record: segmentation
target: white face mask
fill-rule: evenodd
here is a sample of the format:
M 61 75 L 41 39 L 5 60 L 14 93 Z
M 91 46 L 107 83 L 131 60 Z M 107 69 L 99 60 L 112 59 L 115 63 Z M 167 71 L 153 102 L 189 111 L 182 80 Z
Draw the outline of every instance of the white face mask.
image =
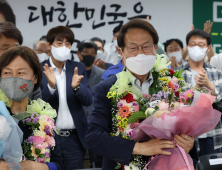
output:
M 167 54 L 167 55 L 171 61 L 172 56 L 176 57 L 176 62 L 179 63 L 180 62 L 182 58 L 182 54 L 181 49 L 180 51 L 174 52 Z
M 104 59 L 104 53 L 102 51 L 98 50 L 97 49 L 97 54 L 96 59 L 102 59 L 100 60 Z
M 117 48 L 118 45 L 117 40 L 113 40 L 113 42 Z
M 122 51 L 122 53 L 125 59 L 125 64 L 128 70 L 129 70 L 138 75 L 144 75 L 148 73 L 153 67 L 155 63 L 156 59 L 156 56 L 155 55 L 151 55 L 139 54 L 138 55 L 134 57 L 130 57 L 126 59 L 123 53 Z
M 42 54 L 37 54 L 40 64 L 41 63 L 46 60 L 49 59 L 50 55 L 49 57 L 46 53 L 40 53 Z
M 52 47 L 51 52 L 53 56 L 57 61 L 61 61 L 62 62 L 68 60 L 72 59 L 71 58 L 71 54 L 70 56 L 71 49 L 68 48 L 64 46 L 62 47 L 57 48 L 53 46 L 50 47 Z
M 207 47 L 205 48 L 200 48 L 199 46 L 195 46 L 193 47 L 188 47 L 188 52 L 191 59 L 196 62 L 201 62 L 199 61 L 203 60 L 206 55 L 206 52 L 208 48 Z

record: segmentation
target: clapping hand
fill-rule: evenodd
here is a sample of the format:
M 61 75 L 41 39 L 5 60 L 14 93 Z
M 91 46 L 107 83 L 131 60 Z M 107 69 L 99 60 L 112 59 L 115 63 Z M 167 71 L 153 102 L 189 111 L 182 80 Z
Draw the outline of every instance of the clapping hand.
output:
M 95 64 L 96 66 L 101 68 L 104 69 L 105 69 L 105 67 L 106 63 L 100 59 L 96 59 L 94 62 L 94 66 Z
M 49 85 L 52 89 L 55 89 L 56 82 L 56 78 L 53 71 L 52 67 L 49 67 L 48 64 L 45 64 L 45 66 L 43 66 L 44 70 L 43 72 L 45 75 Z
M 205 70 L 202 68 L 201 73 L 198 74 L 200 75 L 195 75 L 194 79 L 197 85 L 201 87 L 209 87 L 210 82 L 207 75 Z
M 71 85 L 73 89 L 77 88 L 80 84 L 81 81 L 84 76 L 82 75 L 78 75 L 78 67 L 75 67 L 74 72 L 74 74 L 72 78 L 72 81 Z

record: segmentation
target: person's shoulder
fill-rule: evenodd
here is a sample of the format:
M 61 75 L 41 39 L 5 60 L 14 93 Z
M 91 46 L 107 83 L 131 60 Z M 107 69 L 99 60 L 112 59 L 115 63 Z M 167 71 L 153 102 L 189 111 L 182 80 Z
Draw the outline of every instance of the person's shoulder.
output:
M 80 68 L 85 68 L 85 65 L 83 63 L 71 60 L 67 60 L 66 63 L 66 64 L 74 66 Z
M 95 65 L 94 64 L 92 70 L 93 70 L 98 74 L 102 75 L 105 71 L 106 70 L 102 69 L 99 67 Z
M 172 69 L 172 70 L 177 71 L 183 69 L 185 69 L 189 67 L 189 64 L 188 63 L 184 61 L 184 63 L 179 66 Z
M 45 60 L 41 63 L 40 63 L 42 67 L 46 64 L 49 64 L 49 59 Z
M 113 44 L 111 41 L 110 43 L 106 43 L 104 46 L 104 49 L 107 48 L 111 47 Z
M 117 79 L 117 77 L 115 76 L 111 76 L 113 77 L 110 77 L 102 81 L 94 87 L 94 91 L 95 90 L 102 88 L 104 92 L 105 90 L 107 93 L 112 86 L 113 85 L 114 85 Z

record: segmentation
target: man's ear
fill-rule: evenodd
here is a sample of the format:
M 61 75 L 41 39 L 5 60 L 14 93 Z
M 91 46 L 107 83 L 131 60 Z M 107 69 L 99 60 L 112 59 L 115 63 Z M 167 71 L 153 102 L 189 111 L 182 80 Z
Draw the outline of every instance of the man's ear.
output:
M 47 44 L 49 47 L 50 52 L 52 48 L 50 43 L 48 41 Z
M 156 44 L 156 51 L 158 48 L 158 44 Z
M 207 52 L 208 53 L 209 53 L 212 47 L 211 43 L 208 47 Z
M 84 59 L 83 58 L 79 51 L 77 51 L 77 55 L 80 60 L 80 61 Z
M 123 53 L 123 49 L 122 51 L 121 49 L 118 45 L 117 48 L 117 49 L 119 53 L 120 54 L 122 59 L 124 59 Z

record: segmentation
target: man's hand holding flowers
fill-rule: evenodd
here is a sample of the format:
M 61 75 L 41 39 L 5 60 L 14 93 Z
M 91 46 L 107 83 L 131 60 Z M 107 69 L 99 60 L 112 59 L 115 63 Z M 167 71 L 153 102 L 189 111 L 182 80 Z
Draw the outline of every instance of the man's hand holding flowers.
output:
M 174 137 L 174 141 L 185 150 L 186 154 L 187 152 L 188 154 L 193 147 L 195 138 L 193 137 L 187 136 L 189 135 L 182 134 L 179 136 L 180 135 L 175 135 Z

